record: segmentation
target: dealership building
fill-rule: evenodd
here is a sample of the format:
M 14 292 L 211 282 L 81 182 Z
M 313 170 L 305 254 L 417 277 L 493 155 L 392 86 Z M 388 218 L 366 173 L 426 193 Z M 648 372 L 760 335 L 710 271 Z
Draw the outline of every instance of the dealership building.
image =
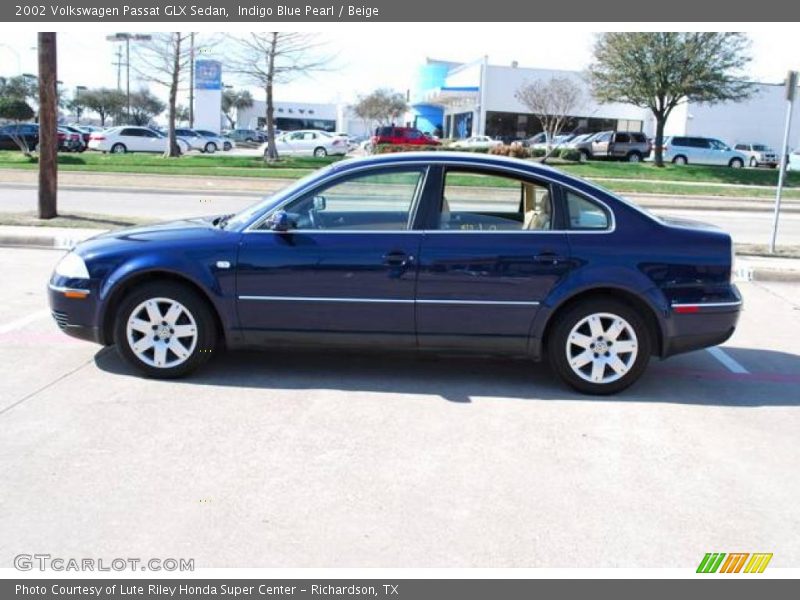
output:
M 540 122 L 516 97 L 517 90 L 534 81 L 559 77 L 572 79 L 585 90 L 584 99 L 567 126 L 567 130 L 590 132 L 606 130 L 629 131 L 642 131 L 651 136 L 655 135 L 655 122 L 650 110 L 623 103 L 600 104 L 592 98 L 587 80 L 582 72 L 519 67 L 517 63 L 505 66 L 489 64 L 487 56 L 473 62 L 463 63 L 429 59 L 419 68 L 414 86 L 409 92 L 411 108 L 406 118 L 406 123 L 429 133 L 440 132 L 444 137 L 461 138 L 473 135 L 484 135 L 509 140 L 529 137 L 541 131 Z M 763 143 L 778 149 L 782 142 L 786 105 L 784 84 L 764 84 L 758 83 L 752 97 L 744 101 L 709 105 L 686 103 L 675 109 L 666 124 L 665 135 L 691 135 L 715 137 L 731 145 L 738 143 Z M 794 121 L 790 139 L 791 146 L 800 144 L 800 117 Z

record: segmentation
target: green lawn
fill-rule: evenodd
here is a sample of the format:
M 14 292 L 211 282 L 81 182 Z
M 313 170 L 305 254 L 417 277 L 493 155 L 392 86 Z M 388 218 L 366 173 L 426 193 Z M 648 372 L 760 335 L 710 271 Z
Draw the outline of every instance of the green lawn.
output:
M 650 164 L 635 164 L 610 162 L 566 163 L 553 161 L 552 166 L 568 173 L 589 179 L 599 179 L 598 184 L 616 192 L 743 197 L 771 197 L 775 193 L 769 189 L 760 189 L 751 186 L 775 186 L 779 172 L 773 169 L 733 169 L 725 167 L 681 166 L 673 165 L 657 168 Z M 86 152 L 81 154 L 59 154 L 59 168 L 64 171 L 112 172 L 174 175 L 295 179 L 306 175 L 311 170 L 336 162 L 341 157 L 311 158 L 287 158 L 268 164 L 258 157 L 232 156 L 219 153 L 212 155 L 193 155 L 176 158 L 164 158 L 159 155 L 143 154 L 110 155 L 93 152 Z M 26 157 L 19 152 L 0 151 L 0 168 L 35 170 L 38 166 L 36 157 Z M 800 173 L 787 173 L 786 184 L 786 193 L 786 198 L 800 198 Z M 459 185 L 481 185 L 480 181 L 458 177 L 453 181 Z M 691 185 L 674 184 L 669 181 L 684 182 Z M 702 185 L 704 184 L 729 184 L 729 186 Z M 621 181 L 602 181 L 615 178 Z

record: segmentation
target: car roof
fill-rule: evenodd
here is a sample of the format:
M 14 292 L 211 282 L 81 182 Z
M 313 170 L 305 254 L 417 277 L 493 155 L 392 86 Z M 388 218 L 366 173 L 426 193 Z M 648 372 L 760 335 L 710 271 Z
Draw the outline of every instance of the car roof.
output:
M 416 152 L 391 153 L 346 159 L 332 164 L 334 170 L 345 170 L 371 165 L 375 166 L 418 162 L 441 163 L 459 163 L 466 165 L 520 169 L 528 171 L 532 174 L 540 173 L 550 175 L 562 173 L 546 164 L 497 155 L 477 154 L 454 151 L 420 151 Z

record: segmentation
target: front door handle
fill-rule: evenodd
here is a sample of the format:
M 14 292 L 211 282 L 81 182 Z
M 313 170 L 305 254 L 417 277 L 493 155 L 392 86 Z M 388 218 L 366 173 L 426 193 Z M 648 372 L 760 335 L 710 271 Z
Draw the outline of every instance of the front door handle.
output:
M 553 252 L 543 252 L 533 257 L 534 262 L 538 264 L 556 265 L 565 260 L 566 257 L 560 256 Z
M 383 255 L 382 258 L 385 265 L 393 267 L 406 267 L 413 263 L 414 259 L 414 255 L 409 255 L 402 251 L 392 251 Z

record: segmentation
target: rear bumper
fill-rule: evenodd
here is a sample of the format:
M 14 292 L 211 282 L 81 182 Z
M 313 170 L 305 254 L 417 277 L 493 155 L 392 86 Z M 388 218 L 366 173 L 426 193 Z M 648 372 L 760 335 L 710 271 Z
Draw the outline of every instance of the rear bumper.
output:
M 671 317 L 669 325 L 669 333 L 664 339 L 664 346 L 662 352 L 662 358 L 682 353 L 718 345 L 729 339 L 734 333 L 741 311 L 742 303 L 740 298 L 731 302 L 689 304 L 679 305 L 673 304 Z

